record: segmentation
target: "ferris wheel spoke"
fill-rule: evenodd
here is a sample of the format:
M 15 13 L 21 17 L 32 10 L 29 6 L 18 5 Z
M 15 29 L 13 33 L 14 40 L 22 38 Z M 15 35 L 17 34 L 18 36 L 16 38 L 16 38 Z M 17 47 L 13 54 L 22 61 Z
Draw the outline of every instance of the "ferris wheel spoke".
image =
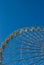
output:
M 38 33 L 37 35 L 37 32 L 33 32 L 33 35 L 31 32 L 27 32 L 26 35 L 28 35 L 35 40 L 39 40 L 41 38 Z
M 44 38 L 42 38 L 42 36 L 38 33 L 38 36 L 40 36 L 39 39 L 37 38 L 36 40 L 36 38 L 37 36 L 35 37 L 35 36 L 29 33 L 25 33 L 25 35 L 22 35 L 22 37 L 24 37 L 27 38 L 29 40 L 30 39 L 33 42 L 37 43 L 37 42 L 34 41 L 37 41 L 37 39 L 38 39 L 38 42 L 43 40 Z M 28 38 L 27 35 L 28 35 Z M 30 38 L 29 38 L 30 37 Z M 42 39 L 41 39 L 42 38 Z
M 16 44 L 24 46 L 32 47 L 37 48 L 39 49 L 40 47 L 41 46 L 33 45 L 32 44 L 28 42 L 27 43 L 25 42 L 24 44 L 23 41 L 24 43 L 24 41 L 17 39 L 18 40 L 20 41 L 18 42 L 13 42 L 11 43 L 10 41 L 10 44 Z M 4 47 L 9 48 L 11 46 L 6 46 Z M 22 41 L 23 44 L 20 44 Z
M 44 52 L 22 52 L 22 56 L 24 53 L 25 55 L 28 54 L 42 54 Z M 13 56 L 17 55 L 20 55 L 20 53 L 14 53 L 16 52 L 12 53 L 5 53 L 7 54 L 3 53 L 2 56 L 6 56 L 15 55 Z
M 39 60 L 30 64 L 30 65 L 34 65 L 39 63 L 43 61 L 44 59 L 44 58 L 43 58 Z
M 12 47 L 13 46 L 8 46 L 4 47 L 7 48 L 11 49 L 11 47 L 12 49 L 16 49 L 16 50 L 19 49 L 24 49 L 35 50 L 40 50 L 40 48 L 36 46 L 29 45 L 29 46 L 26 44 L 21 44 L 14 42 L 15 43 L 23 47 L 21 48 L 19 48 L 17 45 L 16 48 L 14 44 L 13 48 L 12 48 Z M 26 46 L 27 46 L 27 48 L 23 48 Z M 13 44 L 13 43 L 12 42 L 12 44 Z
M 38 55 L 40 56 L 35 56 L 28 58 L 22 58 L 17 60 L 13 60 L 13 62 L 4 63 L 7 64 L 11 64 L 15 62 L 20 62 L 25 60 L 29 60 L 33 58 L 44 57 L 44 55 Z
M 25 41 L 27 40 L 23 40 L 16 38 L 13 39 L 16 40 L 21 43 L 22 41 L 22 43 L 26 43 L 28 45 L 32 45 L 36 46 L 40 48 L 41 45 L 37 45 L 30 41 L 30 42 Z
M 24 38 L 24 39 L 29 41 L 30 40 L 30 42 L 36 44 L 36 45 L 41 45 L 36 43 L 39 43 L 39 42 L 37 42 L 37 39 L 33 38 L 33 36 L 31 37 L 29 36 L 27 37 L 27 34 L 24 35 L 22 35 L 22 38 Z M 29 37 L 30 37 L 30 38 Z M 36 41 L 36 42 L 35 42 Z

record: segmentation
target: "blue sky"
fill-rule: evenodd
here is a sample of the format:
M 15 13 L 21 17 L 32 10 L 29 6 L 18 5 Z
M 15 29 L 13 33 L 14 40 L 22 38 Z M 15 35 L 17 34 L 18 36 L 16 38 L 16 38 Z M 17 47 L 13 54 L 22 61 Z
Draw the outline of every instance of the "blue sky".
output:
M 11 33 L 15 30 L 23 27 L 27 27 L 30 26 L 28 27 L 33 26 L 42 26 L 43 28 L 44 24 L 44 0 L 0 0 L 0 45 L 2 41 L 4 41 L 5 38 Z

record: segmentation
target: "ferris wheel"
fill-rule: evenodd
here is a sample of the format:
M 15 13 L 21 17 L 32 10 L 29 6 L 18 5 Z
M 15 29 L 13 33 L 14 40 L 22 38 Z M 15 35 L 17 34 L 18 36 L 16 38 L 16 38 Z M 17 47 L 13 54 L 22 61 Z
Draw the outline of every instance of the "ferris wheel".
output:
M 4 42 L 3 40 L 2 47 L 0 49 L 0 65 L 44 65 L 44 27 L 24 27 L 26 28 L 22 28 L 15 31 L 8 36 L 5 40 Z

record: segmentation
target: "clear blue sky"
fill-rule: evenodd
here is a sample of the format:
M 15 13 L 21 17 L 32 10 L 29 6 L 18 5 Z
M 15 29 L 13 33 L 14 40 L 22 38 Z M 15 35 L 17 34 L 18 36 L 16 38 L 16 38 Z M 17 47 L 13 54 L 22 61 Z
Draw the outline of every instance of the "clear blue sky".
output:
M 22 28 L 20 27 L 34 26 L 44 26 L 44 0 L 0 0 L 0 45 L 2 41 L 4 41 L 5 38 L 12 32 L 17 29 Z

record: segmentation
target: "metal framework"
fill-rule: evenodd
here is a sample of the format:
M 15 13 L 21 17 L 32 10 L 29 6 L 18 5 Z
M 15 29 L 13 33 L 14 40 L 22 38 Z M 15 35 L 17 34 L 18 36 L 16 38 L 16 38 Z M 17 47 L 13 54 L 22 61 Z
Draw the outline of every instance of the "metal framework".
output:
M 32 27 L 28 28 L 30 27 L 24 27 L 26 28 L 22 28 L 18 30 L 17 30 L 11 34 L 10 34 L 8 38 L 7 36 L 7 38 L 2 44 L 2 48 L 0 48 L 0 65 L 44 65 L 44 27 L 39 28 L 41 27 Z

